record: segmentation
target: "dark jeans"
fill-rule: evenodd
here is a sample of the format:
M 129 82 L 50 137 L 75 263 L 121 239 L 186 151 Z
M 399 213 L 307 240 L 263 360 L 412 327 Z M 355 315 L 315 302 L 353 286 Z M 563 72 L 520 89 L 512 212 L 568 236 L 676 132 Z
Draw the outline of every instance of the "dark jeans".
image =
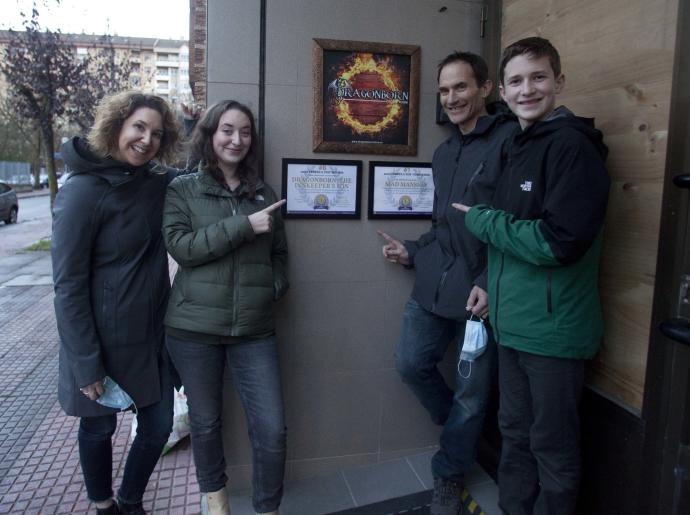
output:
M 168 335 L 167 344 L 169 352 L 183 382 L 188 401 L 193 452 L 199 485 L 202 492 L 214 492 L 224 487 L 227 480 L 222 435 L 223 372 L 227 361 L 235 388 L 238 393 L 244 409 L 252 447 L 253 475 L 252 480 L 254 509 L 259 513 L 270 512 L 277 509 L 282 498 L 286 451 L 286 432 L 278 355 L 274 337 L 226 345 L 197 343 L 178 339 Z
M 173 386 L 169 379 L 163 381 L 162 398 L 159 402 L 139 409 L 137 415 L 137 432 L 127 457 L 122 483 L 117 494 L 118 499 L 126 503 L 133 504 L 141 502 L 146 486 L 170 434 L 172 427 Z M 81 418 L 78 437 L 80 462 L 89 499 L 95 502 L 105 501 L 113 497 L 112 484 L 112 443 L 111 438 L 117 426 L 117 414 L 102 416 Z
M 506 515 L 569 515 L 575 512 L 580 476 L 580 425 L 578 409 L 584 378 L 584 360 L 539 356 L 499 345 L 499 383 L 500 395 L 499 424 L 502 436 L 502 451 L 498 474 L 499 488 L 499 506 Z
M 423 308 L 411 297 L 405 306 L 401 336 L 395 353 L 397 369 L 403 379 L 429 413 L 433 422 L 443 426 L 440 439 L 440 449 L 432 459 L 432 472 L 434 476 L 462 483 L 465 474 L 474 465 L 477 445 L 483 423 L 496 366 L 496 346 L 489 330 L 489 343 L 485 353 L 472 363 L 470 374 L 464 367 L 460 375 L 456 366 L 456 385 L 454 391 L 449 388 L 437 367 L 448 347 L 454 340 L 458 340 L 458 359 L 462 346 L 465 323 L 437 316 Z

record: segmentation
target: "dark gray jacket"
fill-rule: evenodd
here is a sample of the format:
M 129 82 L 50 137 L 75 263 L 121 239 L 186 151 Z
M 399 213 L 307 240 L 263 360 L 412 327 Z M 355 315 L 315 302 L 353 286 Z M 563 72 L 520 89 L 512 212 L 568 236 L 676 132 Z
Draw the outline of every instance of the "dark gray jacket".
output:
M 474 237 L 466 228 L 463 214 L 450 205 L 454 202 L 460 202 L 470 206 L 491 201 L 499 174 L 501 148 L 505 139 L 517 129 L 518 125 L 511 116 L 502 112 L 494 115 L 481 117 L 472 133 L 463 135 L 459 130 L 436 149 L 432 162 L 435 191 L 431 229 L 415 241 L 404 241 L 410 257 L 410 264 L 416 269 L 416 278 L 412 296 L 423 308 L 445 318 L 456 319 L 466 319 L 466 301 L 474 284 L 486 290 L 486 276 L 487 254 L 486 245 Z
M 164 350 L 163 322 L 169 291 L 167 257 L 161 233 L 163 206 L 166 188 L 174 173 L 153 173 L 151 164 L 136 168 L 110 159 L 101 159 L 90 152 L 83 140 L 76 138 L 63 145 L 61 154 L 74 173 L 60 190 L 55 201 L 51 249 L 55 290 L 55 308 L 60 341 L 58 398 L 65 413 L 76 416 L 97 416 L 115 411 L 88 400 L 78 389 L 109 375 L 129 393 L 139 408 L 160 401 L 161 381 L 169 385 L 167 355 Z

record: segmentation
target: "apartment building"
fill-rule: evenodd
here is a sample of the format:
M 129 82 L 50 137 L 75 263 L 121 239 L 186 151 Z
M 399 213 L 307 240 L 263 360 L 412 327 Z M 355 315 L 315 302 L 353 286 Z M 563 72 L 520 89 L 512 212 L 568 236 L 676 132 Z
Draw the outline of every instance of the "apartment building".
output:
M 191 101 L 192 93 L 189 82 L 189 48 L 188 41 L 154 38 L 80 34 L 62 34 L 63 40 L 72 46 L 77 56 L 86 56 L 100 49 L 113 46 L 116 61 L 128 61 L 131 65 L 130 86 L 162 96 L 175 104 Z M 9 43 L 9 31 L 1 30 L 0 35 L 0 50 Z

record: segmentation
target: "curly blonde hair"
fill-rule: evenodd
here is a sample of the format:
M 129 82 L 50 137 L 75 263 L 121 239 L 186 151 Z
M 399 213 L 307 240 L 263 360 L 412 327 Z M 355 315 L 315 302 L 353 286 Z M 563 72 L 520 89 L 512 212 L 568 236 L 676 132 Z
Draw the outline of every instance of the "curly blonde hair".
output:
M 161 115 L 163 131 L 160 147 L 155 157 L 163 163 L 173 161 L 178 151 L 180 139 L 180 128 L 175 116 L 167 102 L 161 97 L 139 91 L 125 91 L 103 97 L 97 106 L 94 124 L 87 137 L 90 148 L 97 154 L 103 157 L 111 155 L 117 151 L 119 135 L 125 121 L 138 109 L 144 107 L 155 110 Z

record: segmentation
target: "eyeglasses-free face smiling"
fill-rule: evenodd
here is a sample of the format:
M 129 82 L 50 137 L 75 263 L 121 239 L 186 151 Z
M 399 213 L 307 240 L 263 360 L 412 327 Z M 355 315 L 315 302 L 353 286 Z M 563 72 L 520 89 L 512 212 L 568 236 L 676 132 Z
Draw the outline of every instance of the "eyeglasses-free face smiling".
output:
M 139 107 L 124 122 L 118 137 L 118 149 L 112 156 L 119 161 L 127 163 L 133 166 L 140 166 L 152 160 L 158 153 L 163 135 L 162 117 L 156 110 L 146 107 Z
M 218 161 L 218 165 L 224 172 L 235 171 L 240 163 L 246 156 L 249 151 L 252 140 L 252 129 L 251 120 L 242 111 L 235 109 L 230 109 L 224 113 L 220 118 L 218 126 L 213 136 L 213 149 Z
M 515 57 L 506 64 L 504 72 L 504 78 L 500 88 L 501 97 L 508 105 L 512 112 L 516 115 L 523 130 L 538 121 L 544 120 L 549 117 L 555 108 L 556 96 L 563 88 L 565 80 L 563 73 L 556 77 L 547 56 L 535 58 L 526 53 Z
M 441 104 L 452 123 L 458 126 L 463 134 L 467 134 L 473 130 L 479 117 L 486 114 L 485 105 L 485 100 L 492 88 L 491 80 L 487 80 L 482 86 L 478 86 L 471 65 L 463 61 L 454 61 L 444 66 L 440 71 L 438 87 Z

